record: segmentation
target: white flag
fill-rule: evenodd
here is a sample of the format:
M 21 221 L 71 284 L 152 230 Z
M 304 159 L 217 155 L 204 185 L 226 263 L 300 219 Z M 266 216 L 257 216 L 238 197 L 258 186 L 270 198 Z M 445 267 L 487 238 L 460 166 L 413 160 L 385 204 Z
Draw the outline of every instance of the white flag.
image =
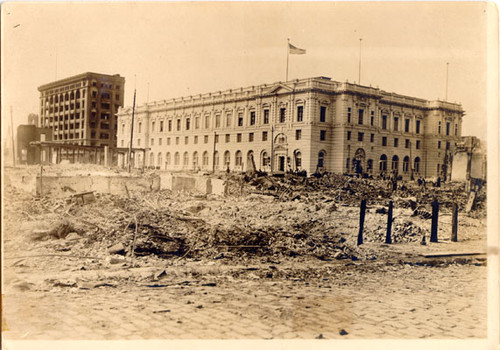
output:
M 300 54 L 298 55 L 306 54 L 306 50 L 305 49 L 301 49 L 296 47 L 289 43 L 288 42 L 289 48 L 289 53 L 292 54 Z

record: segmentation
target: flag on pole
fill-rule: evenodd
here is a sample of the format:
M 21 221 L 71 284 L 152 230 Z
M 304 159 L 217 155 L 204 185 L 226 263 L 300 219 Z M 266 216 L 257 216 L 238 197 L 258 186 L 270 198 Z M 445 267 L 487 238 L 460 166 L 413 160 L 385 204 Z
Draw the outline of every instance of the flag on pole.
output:
M 289 43 L 288 42 L 289 52 L 291 54 L 297 54 L 299 55 L 306 54 L 306 50 L 305 49 L 301 49 L 296 47 Z

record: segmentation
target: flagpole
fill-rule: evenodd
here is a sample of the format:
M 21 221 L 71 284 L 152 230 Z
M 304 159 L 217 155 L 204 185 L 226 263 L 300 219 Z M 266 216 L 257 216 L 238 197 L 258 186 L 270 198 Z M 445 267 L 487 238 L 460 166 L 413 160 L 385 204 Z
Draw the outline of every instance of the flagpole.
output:
M 360 38 L 359 41 L 360 41 L 359 52 L 359 59 L 358 76 L 358 84 L 361 85 L 361 46 L 362 38 Z
M 447 62 L 446 65 L 446 86 L 445 97 L 445 101 L 447 101 L 448 91 L 448 72 L 449 62 Z
M 289 59 L 289 44 L 290 40 L 288 37 L 287 46 L 287 56 L 286 73 L 286 77 L 285 82 L 289 81 L 288 80 L 288 75 Z

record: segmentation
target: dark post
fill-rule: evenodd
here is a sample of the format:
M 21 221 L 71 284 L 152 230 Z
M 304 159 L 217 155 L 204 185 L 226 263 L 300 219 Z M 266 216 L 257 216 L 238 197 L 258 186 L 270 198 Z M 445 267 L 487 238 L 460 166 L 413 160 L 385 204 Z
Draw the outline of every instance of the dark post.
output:
M 385 243 L 390 244 L 392 243 L 391 232 L 392 228 L 393 214 L 393 201 L 390 201 L 389 203 L 388 216 L 387 225 L 386 238 Z
M 360 224 L 358 236 L 357 245 L 359 245 L 363 244 L 363 232 L 365 215 L 366 207 L 366 199 L 364 199 L 361 201 L 360 210 Z
M 451 241 L 456 242 L 458 241 L 457 233 L 458 229 L 458 207 L 457 203 L 453 203 L 452 214 L 452 226 Z
M 438 236 L 437 232 L 438 228 L 438 220 L 439 206 L 439 202 L 435 199 L 432 203 L 432 217 L 431 230 L 431 234 L 430 241 L 433 242 L 437 243 L 438 241 Z

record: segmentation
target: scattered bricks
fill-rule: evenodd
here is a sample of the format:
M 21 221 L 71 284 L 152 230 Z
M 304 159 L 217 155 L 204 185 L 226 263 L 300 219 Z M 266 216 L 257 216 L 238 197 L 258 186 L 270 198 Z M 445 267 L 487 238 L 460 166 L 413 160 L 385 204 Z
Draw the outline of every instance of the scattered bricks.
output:
M 118 243 L 108 248 L 108 252 L 111 254 L 117 254 L 124 255 L 125 253 L 125 248 L 122 243 Z

